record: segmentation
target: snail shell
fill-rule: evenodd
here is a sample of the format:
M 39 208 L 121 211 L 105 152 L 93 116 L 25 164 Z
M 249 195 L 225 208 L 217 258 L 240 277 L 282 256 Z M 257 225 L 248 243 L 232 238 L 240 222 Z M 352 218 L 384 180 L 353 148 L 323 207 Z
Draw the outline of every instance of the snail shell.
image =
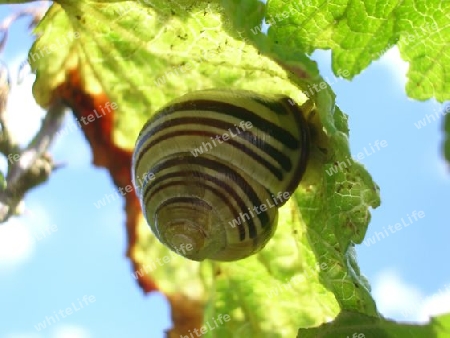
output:
M 160 110 L 144 125 L 137 139 L 132 161 L 132 178 L 146 219 L 156 237 L 169 248 L 190 259 L 198 261 L 208 259 L 228 261 L 241 259 L 260 251 L 276 231 L 278 208 L 284 204 L 299 184 L 306 167 L 310 144 L 308 127 L 300 107 L 286 96 L 265 96 L 249 91 L 216 90 L 212 89 L 192 92 L 176 99 Z

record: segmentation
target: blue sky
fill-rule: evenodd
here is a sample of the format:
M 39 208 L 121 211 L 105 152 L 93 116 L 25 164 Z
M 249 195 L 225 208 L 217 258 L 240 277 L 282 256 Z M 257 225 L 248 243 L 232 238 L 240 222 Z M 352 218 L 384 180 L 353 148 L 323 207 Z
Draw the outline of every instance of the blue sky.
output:
M 163 337 L 162 331 L 170 326 L 169 309 L 163 297 L 157 293 L 144 297 L 132 276 L 129 260 L 125 258 L 126 240 L 122 202 L 117 200 L 100 209 L 93 207 L 95 202 L 115 189 L 105 169 L 94 168 L 91 164 L 92 154 L 80 130 L 74 130 L 57 140 L 52 149 L 53 159 L 66 165 L 55 173 L 48 182 L 28 194 L 25 200 L 26 214 L 0 227 L 0 338 L 12 338 Z M 442 120 L 432 122 L 419 129 L 414 124 L 441 107 L 436 102 L 417 102 L 407 98 L 404 90 L 406 66 L 399 60 L 396 50 L 392 50 L 351 82 L 334 78 L 331 72 L 330 52 L 314 53 L 323 75 L 329 79 L 337 95 L 337 103 L 349 116 L 351 150 L 354 156 L 384 139 L 388 145 L 361 160 L 381 188 L 382 205 L 374 211 L 366 238 L 380 232 L 416 211 L 423 211 L 424 217 L 371 245 L 357 245 L 359 266 L 371 283 L 381 313 L 398 320 L 424 321 L 431 314 L 450 310 L 450 271 L 448 267 L 450 228 L 445 225 L 447 205 L 450 198 L 450 175 L 441 156 Z M 8 109 L 13 129 L 21 140 L 25 141 L 37 127 L 42 114 L 33 101 L 30 89 L 33 79 L 30 75 L 22 86 L 14 87 Z M 24 59 L 32 41 L 26 32 L 26 20 L 22 20 L 13 26 L 3 58 L 15 71 Z M 40 331 L 34 327 L 57 311 L 79 303 L 84 295 L 96 298 L 84 308 Z M 43 238 L 37 240 L 40 229 L 51 227 L 55 230 Z M 0 20 L 10 13 L 11 6 L 0 6 Z M 68 113 L 66 123 L 73 117 Z

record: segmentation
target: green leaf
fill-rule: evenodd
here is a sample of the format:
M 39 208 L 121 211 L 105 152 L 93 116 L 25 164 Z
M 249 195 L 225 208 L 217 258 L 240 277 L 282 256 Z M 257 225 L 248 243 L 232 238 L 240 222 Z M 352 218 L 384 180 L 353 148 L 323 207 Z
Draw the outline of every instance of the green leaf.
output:
M 143 222 L 139 223 L 136 246 L 130 250 L 130 257 L 143 266 L 155 266 L 151 271 L 163 293 L 179 292 L 205 302 L 204 323 L 212 322 L 220 315 L 229 315 L 231 320 L 206 332 L 207 337 L 228 337 L 230 332 L 241 331 L 243 336 L 270 337 L 294 336 L 300 326 L 314 326 L 331 319 L 342 309 L 357 311 L 374 316 L 378 315 L 366 281 L 356 264 L 353 245 L 362 241 L 370 218 L 369 209 L 380 205 L 378 188 L 364 168 L 351 159 L 348 141 L 347 117 L 335 106 L 334 93 L 318 73 L 316 64 L 307 57 L 301 45 L 294 46 L 285 38 L 277 40 L 262 34 L 251 35 L 249 29 L 262 18 L 264 6 L 258 1 L 221 1 L 223 8 L 216 2 L 180 1 L 152 1 L 151 5 L 137 2 L 65 1 L 54 4 L 36 30 L 41 35 L 30 52 L 31 64 L 37 71 L 34 93 L 39 103 L 46 106 L 70 70 L 78 68 L 88 92 L 105 94 L 119 106 L 115 116 L 115 142 L 126 148 L 133 147 L 140 128 L 157 109 L 171 100 L 193 90 L 211 88 L 256 90 L 260 93 L 288 95 L 306 110 L 314 139 L 314 146 L 304 180 L 289 203 L 280 210 L 278 228 L 274 237 L 260 253 L 241 261 L 230 263 L 192 262 L 180 257 L 173 257 L 162 265 L 153 263 L 169 255 L 169 251 L 157 241 Z M 60 36 L 71 36 L 56 48 L 48 48 Z M 349 166 L 330 174 L 330 170 L 346 160 Z M 306 93 L 310 85 L 316 85 L 319 89 Z
M 332 338 L 336 337 L 351 338 L 366 338 L 370 337 L 385 338 L 442 338 L 449 337 L 450 331 L 450 314 L 432 318 L 428 324 L 424 325 L 418 325 L 402 323 L 397 323 L 388 319 L 371 317 L 358 313 L 343 311 L 333 322 L 324 324 L 316 328 L 300 329 L 298 333 L 298 338 Z
M 402 58 L 410 63 L 406 91 L 409 97 L 421 100 L 435 98 L 441 102 L 450 98 L 450 54 L 449 50 L 450 38 L 450 2 L 441 0 L 419 1 L 408 0 L 404 1 L 390 0 L 381 2 L 376 0 L 357 1 L 347 0 L 328 1 L 318 0 L 300 1 L 270 0 L 265 15 L 271 25 L 268 34 L 273 41 L 310 53 L 317 49 L 332 49 L 332 66 L 335 74 L 350 79 L 366 68 L 372 61 L 376 60 L 397 42 Z
M 335 168 L 336 162 L 351 159 L 347 137 L 348 132 L 346 116 L 334 104 L 334 95 L 327 86 L 314 97 L 317 120 L 311 119 L 318 135 L 316 141 L 317 148 L 304 183 L 299 187 L 291 204 L 280 210 L 278 230 L 265 249 L 256 255 L 233 263 L 216 263 L 212 265 L 221 273 L 213 273 L 205 280 L 207 305 L 204 320 L 206 326 L 211 325 L 219 315 L 230 315 L 231 321 L 214 328 L 214 332 L 207 331 L 206 336 L 227 337 L 232 332 L 239 331 L 246 335 L 262 337 L 281 337 L 292 334 L 300 326 L 310 326 L 334 317 L 339 308 L 356 310 L 376 316 L 377 310 L 369 292 L 369 286 L 357 267 L 352 243 L 361 243 L 370 219 L 369 208 L 379 206 L 378 188 L 360 164 L 351 161 L 347 169 L 330 175 L 330 168 Z M 292 53 L 279 46 L 271 54 L 294 73 L 296 69 L 304 69 L 301 64 L 289 58 Z M 142 257 L 153 257 L 154 243 L 146 249 Z M 174 281 L 168 273 L 164 279 Z M 325 156 L 319 148 L 327 149 Z M 327 133 L 320 132 L 325 125 Z M 310 302 L 317 297 L 317 301 Z
M 37 33 L 47 33 L 37 40 L 29 54 L 32 67 L 37 70 L 37 78 L 33 88 L 35 97 L 41 105 L 47 106 L 51 99 L 51 94 L 65 79 L 65 72 L 76 67 L 80 69 L 87 90 L 94 93 L 105 92 L 110 99 L 118 105 L 116 140 L 119 145 L 129 148 L 134 147 L 134 138 L 142 126 L 142 122 L 149 118 L 153 112 L 172 99 L 194 90 L 204 88 L 229 88 L 252 89 L 257 86 L 262 91 L 269 91 L 274 87 L 300 101 L 305 97 L 294 85 L 286 81 L 288 74 L 276 63 L 260 56 L 258 50 L 242 41 L 236 32 L 232 35 L 225 33 L 226 23 L 221 23 L 221 8 L 211 3 L 205 10 L 205 5 L 196 1 L 185 1 L 182 6 L 178 1 L 152 1 L 152 8 L 140 2 L 120 2 L 110 3 L 75 1 L 61 1 L 59 5 L 53 5 L 38 27 Z M 56 48 L 47 48 L 60 38 Z
M 259 253 L 246 259 L 230 263 L 220 263 L 207 261 L 200 263 L 187 260 L 175 254 L 158 242 L 143 220 L 140 226 L 139 243 L 131 255 L 143 261 L 156 279 L 162 291 L 167 294 L 181 292 L 193 298 L 205 301 L 204 325 L 209 328 L 204 337 L 230 337 L 231 333 L 239 332 L 244 337 L 294 337 L 299 326 L 308 327 L 317 325 L 336 316 L 339 308 L 334 296 L 319 281 L 319 267 L 308 242 L 305 225 L 299 220 L 296 204 L 291 201 L 280 210 L 278 230 L 265 248 Z M 170 257 L 170 263 L 159 266 L 155 263 L 159 257 L 161 262 L 165 256 Z M 230 321 L 217 324 L 218 318 L 227 315 L 231 317 Z M 329 269 L 325 264 L 322 268 Z

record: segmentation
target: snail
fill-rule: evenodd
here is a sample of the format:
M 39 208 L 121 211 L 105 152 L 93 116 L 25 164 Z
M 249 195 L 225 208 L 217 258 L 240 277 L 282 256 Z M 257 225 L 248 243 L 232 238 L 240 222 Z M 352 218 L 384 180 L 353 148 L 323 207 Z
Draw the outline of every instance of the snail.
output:
M 200 261 L 207 259 L 222 261 L 233 261 L 245 258 L 261 250 L 273 235 L 277 225 L 278 208 L 284 204 L 297 187 L 306 169 L 310 145 L 310 132 L 302 109 L 289 97 L 282 95 L 262 95 L 251 91 L 208 89 L 191 92 L 174 100 L 154 114 L 143 127 L 138 136 L 132 158 L 132 179 L 144 216 L 152 231 L 160 241 L 172 250 L 191 260 Z

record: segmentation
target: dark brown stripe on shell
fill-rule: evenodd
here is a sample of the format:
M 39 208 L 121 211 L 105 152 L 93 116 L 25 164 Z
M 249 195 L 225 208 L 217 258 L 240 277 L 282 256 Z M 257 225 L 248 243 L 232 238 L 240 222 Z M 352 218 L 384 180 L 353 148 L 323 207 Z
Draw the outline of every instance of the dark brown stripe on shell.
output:
M 242 190 L 246 194 L 248 199 L 252 205 L 261 205 L 261 201 L 253 189 L 244 178 L 230 167 L 217 161 L 215 161 L 205 157 L 194 157 L 180 154 L 175 158 L 169 159 L 155 166 L 152 171 L 155 175 L 156 179 L 151 182 L 155 184 L 158 179 L 158 172 L 175 165 L 198 165 L 215 171 L 224 174 L 233 180 Z M 258 214 L 262 228 L 269 225 L 269 218 L 266 212 Z M 213 177 L 214 181 L 218 184 L 221 183 L 226 191 L 235 196 L 238 194 L 229 186 Z M 199 178 L 204 174 L 200 172 L 193 172 L 195 177 Z M 246 213 L 248 209 L 242 212 Z
M 166 128 L 182 125 L 193 124 L 197 126 L 204 125 L 214 127 L 224 131 L 226 133 L 236 125 L 221 120 L 210 118 L 178 117 L 180 118 L 171 119 L 163 122 L 148 131 L 145 136 L 138 140 L 135 148 L 140 149 L 144 143 L 148 141 L 149 138 L 153 137 L 162 130 L 166 131 Z M 247 131 L 242 131 L 236 135 L 252 144 L 266 153 L 274 159 L 286 171 L 291 171 L 292 165 L 290 158 L 278 150 L 269 143 L 258 137 L 246 130 Z M 158 142 L 154 140 L 147 145 L 143 151 L 144 153 L 152 146 Z M 138 165 L 139 161 L 142 156 L 139 156 L 136 160 Z M 167 137 L 161 137 L 157 140 L 163 140 Z M 211 133 L 211 136 L 218 136 L 217 134 Z M 234 141 L 231 139 L 226 141 L 227 142 Z
M 231 103 L 220 101 L 197 99 L 189 100 L 183 102 L 175 103 L 163 109 L 154 116 L 154 122 L 161 118 L 168 116 L 176 112 L 183 111 L 203 111 L 208 112 L 210 111 L 217 112 L 234 117 L 240 120 L 249 121 L 257 128 L 273 137 L 290 149 L 297 149 L 299 146 L 299 140 L 285 129 L 267 120 L 244 107 L 237 106 Z M 264 104 L 269 110 L 270 106 Z M 289 111 L 293 111 L 291 108 Z
M 245 145 L 231 139 L 226 142 L 235 148 L 240 150 L 247 155 L 263 166 L 273 174 L 279 181 L 283 181 L 283 172 L 251 149 Z M 140 163 L 144 156 L 150 149 L 152 147 L 162 141 L 179 136 L 193 135 L 198 136 L 215 136 L 216 134 L 209 132 L 205 131 L 193 130 L 181 130 L 165 134 L 147 144 L 138 157 L 135 164 L 136 168 L 139 167 Z M 199 156 L 203 155 L 200 152 Z
M 228 198 L 219 190 L 213 187 L 206 184 L 201 184 L 205 189 L 209 190 L 219 197 L 228 207 L 233 215 L 237 215 L 238 213 L 234 206 L 230 203 Z M 186 185 L 186 180 L 181 180 L 179 181 L 171 181 L 167 183 L 162 184 L 146 196 L 145 199 L 146 203 L 150 199 L 161 190 L 171 186 L 182 185 Z M 245 228 L 243 224 L 239 224 L 238 226 L 239 238 L 242 242 L 245 238 Z M 177 177 L 185 177 L 178 175 L 179 176 L 169 174 L 162 180 L 167 180 L 168 176 Z M 254 224 L 253 227 L 254 229 Z

